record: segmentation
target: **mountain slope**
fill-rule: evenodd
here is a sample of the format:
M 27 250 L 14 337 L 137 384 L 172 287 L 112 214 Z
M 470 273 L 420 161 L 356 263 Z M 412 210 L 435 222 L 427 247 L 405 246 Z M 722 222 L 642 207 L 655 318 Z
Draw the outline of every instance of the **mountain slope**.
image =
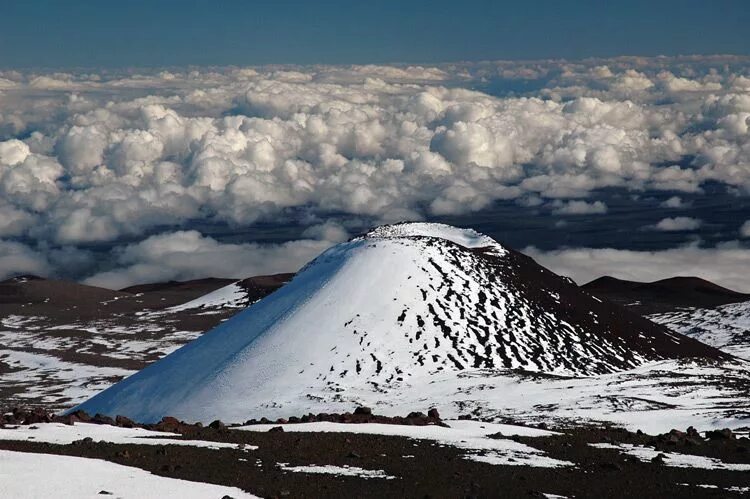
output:
M 515 369 L 575 376 L 615 372 L 658 359 L 696 357 L 727 360 L 729 355 L 668 330 L 619 307 L 588 295 L 568 280 L 552 273 L 526 258 L 473 231 L 432 224 L 405 224 L 383 227 L 328 250 L 300 271 L 290 283 L 195 341 L 79 406 L 90 413 L 122 414 L 147 422 L 169 414 L 192 420 L 224 419 L 234 421 L 271 410 L 286 411 L 300 402 L 353 390 L 384 398 L 405 385 L 420 383 L 438 373 Z

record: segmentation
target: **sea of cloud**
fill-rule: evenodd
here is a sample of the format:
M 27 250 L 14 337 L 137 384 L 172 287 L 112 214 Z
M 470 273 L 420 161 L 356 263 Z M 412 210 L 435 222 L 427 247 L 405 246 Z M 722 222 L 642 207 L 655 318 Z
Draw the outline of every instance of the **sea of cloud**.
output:
M 117 287 L 150 280 L 250 274 L 295 269 L 329 245 L 347 237 L 346 217 L 377 223 L 474 213 L 500 200 L 513 200 L 521 206 L 543 206 L 551 216 L 607 216 L 607 204 L 590 198 L 598 189 L 615 188 L 636 192 L 672 192 L 666 206 L 680 209 L 680 193 L 698 195 L 706 182 L 718 183 L 739 200 L 750 193 L 750 57 L 717 56 L 669 58 L 624 58 L 578 61 L 496 62 L 416 66 L 196 68 L 150 71 L 0 72 L 0 277 L 22 272 L 72 275 L 103 286 Z M 191 229 L 196 222 L 248 229 L 257 223 L 292 222 L 310 227 L 301 239 L 280 244 L 222 243 Z M 653 230 L 677 231 L 700 227 L 700 220 L 677 216 L 661 220 Z M 518 82 L 533 83 L 536 90 L 519 95 L 510 91 Z M 750 235 L 744 220 L 732 221 L 737 239 Z M 94 257 L 99 247 L 107 247 L 108 259 Z

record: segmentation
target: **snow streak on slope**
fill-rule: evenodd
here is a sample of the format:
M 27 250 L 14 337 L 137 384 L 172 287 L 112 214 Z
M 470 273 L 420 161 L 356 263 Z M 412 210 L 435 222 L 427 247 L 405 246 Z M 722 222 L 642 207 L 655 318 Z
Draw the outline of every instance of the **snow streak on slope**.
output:
M 648 317 L 655 322 L 662 324 L 677 332 L 718 348 L 744 359 L 750 360 L 750 301 L 738 303 L 729 304 L 713 308 L 695 309 L 652 315 Z
M 248 303 L 249 299 L 245 290 L 237 283 L 232 283 L 186 303 L 174 306 L 161 311 L 146 313 L 151 315 L 173 313 L 196 309 L 206 309 L 208 312 L 228 308 L 240 308 L 245 307 Z
M 630 368 L 649 360 L 690 355 L 719 358 L 722 354 L 581 292 L 575 285 L 477 233 L 435 224 L 406 224 L 382 228 L 331 249 L 306 266 L 288 285 L 190 344 L 80 406 L 91 413 L 124 414 L 146 422 L 168 414 L 194 420 L 222 419 L 236 421 L 305 399 L 326 397 L 354 389 L 369 391 L 383 397 L 415 379 L 440 373 L 482 369 L 513 369 L 570 375 L 602 374 Z

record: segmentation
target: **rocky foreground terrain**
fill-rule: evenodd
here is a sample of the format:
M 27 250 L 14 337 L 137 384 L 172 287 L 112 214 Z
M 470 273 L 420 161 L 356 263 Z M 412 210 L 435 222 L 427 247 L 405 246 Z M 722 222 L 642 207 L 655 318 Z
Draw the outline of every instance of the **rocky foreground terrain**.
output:
M 750 443 L 746 430 L 699 432 L 692 427 L 656 435 L 613 428 L 544 428 L 463 420 L 442 420 L 435 409 L 428 414 L 415 413 L 399 418 L 373 415 L 367 408 L 359 408 L 352 413 L 305 415 L 267 423 L 256 421 L 229 427 L 218 420 L 208 425 L 182 423 L 170 416 L 153 425 L 138 425 L 125 418 L 92 417 L 83 413 L 55 418 L 41 411 L 7 413 L 0 425 L 0 460 L 7 469 L 21 468 L 23 456 L 43 454 L 55 466 L 75 464 L 72 473 L 87 474 L 93 459 L 144 470 L 167 481 L 159 485 L 169 491 L 183 480 L 216 486 L 192 497 L 298 497 L 622 497 L 742 497 L 750 492 Z M 127 484 L 101 473 L 87 478 L 86 485 L 93 495 L 127 496 Z M 0 468 L 0 492 L 14 490 L 3 482 Z

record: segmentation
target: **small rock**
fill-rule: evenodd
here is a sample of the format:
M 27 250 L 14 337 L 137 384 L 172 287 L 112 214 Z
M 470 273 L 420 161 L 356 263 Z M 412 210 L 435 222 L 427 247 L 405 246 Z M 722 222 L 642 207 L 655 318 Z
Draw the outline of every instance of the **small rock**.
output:
M 652 463 L 655 464 L 663 465 L 665 463 L 665 459 L 663 459 L 667 456 L 663 453 L 659 453 L 653 458 L 651 460 Z
M 440 419 L 440 416 L 438 410 L 435 408 L 430 408 L 427 413 L 428 417 L 436 419 Z
M 267 431 L 270 433 L 277 433 L 284 432 L 284 428 L 281 426 L 276 426 L 271 428 Z
M 98 495 L 112 495 L 112 492 L 111 492 L 104 490 L 100 490 L 98 493 Z

